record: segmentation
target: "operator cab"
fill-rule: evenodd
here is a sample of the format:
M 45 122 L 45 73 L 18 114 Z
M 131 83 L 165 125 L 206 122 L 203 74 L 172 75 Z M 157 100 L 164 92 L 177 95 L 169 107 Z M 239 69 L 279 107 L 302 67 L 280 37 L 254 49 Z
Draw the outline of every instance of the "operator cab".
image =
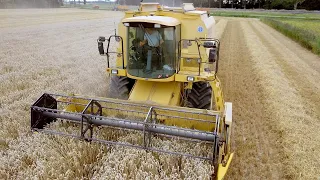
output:
M 144 78 L 161 79 L 168 78 L 175 74 L 176 70 L 176 67 L 178 43 L 180 40 L 180 22 L 176 19 L 171 17 L 153 16 L 139 16 L 124 19 L 122 22 L 127 28 L 128 45 L 127 58 L 127 73 L 132 76 Z

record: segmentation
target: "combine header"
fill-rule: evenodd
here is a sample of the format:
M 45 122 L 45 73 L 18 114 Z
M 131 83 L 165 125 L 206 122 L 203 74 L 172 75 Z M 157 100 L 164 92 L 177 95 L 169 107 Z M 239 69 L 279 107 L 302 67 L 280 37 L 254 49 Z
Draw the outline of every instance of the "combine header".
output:
M 211 161 L 214 167 L 213 178 L 222 179 L 225 175 L 233 156 L 230 150 L 230 143 L 232 119 L 232 103 L 224 102 L 220 82 L 217 76 L 218 68 L 220 41 L 214 38 L 214 19 L 204 11 L 196 11 L 192 4 L 185 4 L 180 8 L 163 7 L 156 3 L 141 3 L 139 11 L 127 12 L 119 25 L 119 35 L 113 35 L 108 38 L 98 37 L 98 48 L 100 55 L 107 56 L 107 72 L 111 74 L 111 80 L 109 96 L 114 98 L 96 98 L 77 96 L 70 96 L 44 93 L 31 107 L 31 130 L 41 132 L 69 136 L 80 139 L 112 145 L 126 146 L 151 151 Z M 206 147 L 207 152 L 191 153 L 185 152 L 184 149 L 173 151 L 159 147 L 154 144 L 155 139 L 173 139 L 180 142 L 199 143 Z M 137 142 L 121 142 L 114 138 L 103 139 L 99 134 L 102 128 L 104 132 L 123 131 L 135 133 Z M 71 123 L 80 130 L 78 134 L 55 131 L 53 123 Z M 112 39 L 119 43 L 119 48 L 115 51 L 110 51 Z M 110 60 L 111 54 L 116 54 L 116 67 L 110 67 Z M 108 42 L 106 52 L 104 48 L 104 42 Z

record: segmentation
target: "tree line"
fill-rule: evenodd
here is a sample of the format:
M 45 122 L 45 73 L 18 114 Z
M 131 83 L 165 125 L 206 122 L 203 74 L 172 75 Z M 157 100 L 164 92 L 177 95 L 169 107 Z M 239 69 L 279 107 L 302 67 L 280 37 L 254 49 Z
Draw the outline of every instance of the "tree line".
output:
M 142 2 L 158 2 L 165 5 L 170 6 L 179 6 L 183 3 L 194 3 L 195 7 L 212 8 L 225 8 L 248 9 L 299 9 L 316 10 L 320 10 L 320 0 L 145 0 Z M 0 8 L 52 8 L 59 7 L 63 4 L 63 0 L 0 0 Z M 138 5 L 142 0 L 117 0 L 115 3 L 123 5 Z M 82 3 L 86 4 L 86 2 L 90 3 L 90 0 L 81 0 Z M 79 0 L 74 0 L 74 2 L 80 2 Z M 108 0 L 100 0 L 103 1 L 110 1 Z
M 295 9 L 320 10 L 320 0 L 145 0 L 142 2 L 158 2 L 165 5 L 172 6 L 178 6 L 182 3 L 193 3 L 196 7 L 213 8 L 226 8 L 249 9 L 286 9 L 290 10 Z M 118 4 L 134 5 L 138 5 L 141 0 L 117 0 Z

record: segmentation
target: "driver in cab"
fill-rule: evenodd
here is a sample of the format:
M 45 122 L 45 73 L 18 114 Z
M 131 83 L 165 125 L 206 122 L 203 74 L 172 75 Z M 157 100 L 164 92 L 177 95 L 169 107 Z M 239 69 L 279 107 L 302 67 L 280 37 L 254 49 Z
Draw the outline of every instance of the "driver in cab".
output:
M 153 28 L 146 28 L 146 31 L 144 35 L 144 40 L 140 42 L 140 46 L 142 46 L 146 44 L 148 41 L 148 46 L 153 47 L 159 47 L 159 45 L 160 45 L 164 42 L 161 35 L 158 31 Z
M 152 58 L 153 50 L 155 50 L 158 55 L 157 57 L 159 57 L 161 54 L 160 45 L 164 42 L 161 35 L 158 31 L 153 28 L 146 28 L 146 31 L 144 35 L 144 40 L 140 42 L 140 46 L 144 46 L 147 42 L 148 44 L 148 46 L 152 49 L 148 49 L 147 60 L 146 71 L 147 73 L 151 73 L 152 71 L 151 66 L 152 62 Z M 159 62 L 156 63 L 159 64 Z

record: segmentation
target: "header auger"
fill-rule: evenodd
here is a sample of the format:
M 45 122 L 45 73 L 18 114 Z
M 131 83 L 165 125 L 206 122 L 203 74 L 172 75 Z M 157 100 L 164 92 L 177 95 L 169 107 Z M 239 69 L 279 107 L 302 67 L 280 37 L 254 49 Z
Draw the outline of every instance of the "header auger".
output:
M 118 28 L 118 33 L 107 38 L 99 37 L 97 41 L 100 55 L 107 56 L 107 71 L 111 76 L 109 96 L 114 98 L 97 98 L 78 96 L 70 96 L 44 93 L 31 107 L 31 128 L 35 131 L 69 136 L 89 141 L 94 141 L 110 145 L 128 146 L 156 152 L 201 159 L 211 161 L 214 167 L 213 178 L 222 179 L 225 175 L 233 156 L 230 147 L 230 142 L 232 122 L 232 103 L 224 101 L 221 85 L 217 76 L 218 70 L 220 41 L 214 38 L 214 29 L 215 23 L 214 18 L 204 11 L 196 11 L 192 4 L 185 3 L 181 8 L 162 7 L 157 3 L 141 3 L 139 11 L 127 11 Z M 171 151 L 156 146 L 152 141 L 159 139 L 174 139 L 182 142 L 199 143 L 206 147 L 207 151 L 199 153 L 188 153 L 183 150 Z M 99 134 L 102 127 L 107 132 L 125 130 L 135 134 L 138 139 L 134 142 L 119 142 L 117 138 L 105 138 Z M 57 132 L 52 124 L 61 122 L 72 122 L 75 127 L 79 129 L 79 133 Z M 115 52 L 111 50 L 112 42 L 118 42 L 119 46 Z M 110 60 L 116 60 L 116 66 L 110 67 Z M 111 59 L 112 54 L 116 54 L 116 59 Z M 104 48 L 104 43 L 107 43 L 107 49 Z

